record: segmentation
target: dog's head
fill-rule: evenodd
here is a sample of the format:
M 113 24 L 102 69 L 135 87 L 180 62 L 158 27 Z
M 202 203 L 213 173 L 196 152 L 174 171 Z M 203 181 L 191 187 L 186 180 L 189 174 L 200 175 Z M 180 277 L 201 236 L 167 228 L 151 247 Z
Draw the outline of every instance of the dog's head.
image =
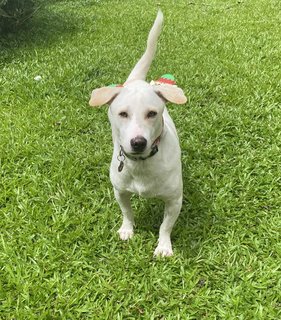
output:
M 112 128 L 113 138 L 124 150 L 128 154 L 146 156 L 150 153 L 152 147 L 156 139 L 160 136 L 163 129 L 163 112 L 167 101 L 177 104 L 184 104 L 187 100 L 183 92 L 179 87 L 171 85 L 151 85 L 142 80 L 136 80 L 125 84 L 125 86 L 117 87 L 102 87 L 93 91 L 89 103 L 93 107 L 107 104 L 111 105 L 108 113 Z

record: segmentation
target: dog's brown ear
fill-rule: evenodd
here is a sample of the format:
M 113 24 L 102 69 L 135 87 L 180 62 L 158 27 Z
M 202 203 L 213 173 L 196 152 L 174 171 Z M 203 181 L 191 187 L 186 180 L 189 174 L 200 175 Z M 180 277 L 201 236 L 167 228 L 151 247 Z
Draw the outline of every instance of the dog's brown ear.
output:
M 166 100 L 173 103 L 178 104 L 183 104 L 187 102 L 187 99 L 182 89 L 174 85 L 164 84 L 160 84 L 162 85 L 158 85 L 154 86 L 154 88 L 155 92 Z
M 103 105 L 108 103 L 112 100 L 119 94 L 122 89 L 122 87 L 101 87 L 103 88 L 99 88 L 92 91 L 91 97 L 89 103 L 90 106 L 95 107 Z

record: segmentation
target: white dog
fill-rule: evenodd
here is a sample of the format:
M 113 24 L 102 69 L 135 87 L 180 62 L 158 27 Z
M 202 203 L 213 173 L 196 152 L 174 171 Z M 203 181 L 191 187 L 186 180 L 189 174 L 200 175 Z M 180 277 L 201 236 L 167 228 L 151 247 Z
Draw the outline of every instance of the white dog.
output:
M 182 204 L 182 187 L 181 152 L 175 126 L 165 106 L 165 102 L 169 101 L 176 104 L 184 104 L 187 100 L 182 90 L 176 86 L 168 84 L 158 85 L 152 85 L 144 81 L 154 56 L 163 21 L 163 13 L 159 11 L 153 26 L 148 36 L 147 47 L 145 52 L 130 74 L 123 86 L 109 87 L 102 87 L 93 91 L 89 102 L 91 106 L 110 105 L 108 115 L 111 123 L 114 148 L 110 171 L 110 177 L 114 190 L 115 195 L 123 214 L 123 222 L 118 232 L 122 240 L 127 240 L 133 236 L 134 218 L 130 203 L 131 193 L 146 197 L 154 197 L 162 199 L 165 203 L 164 219 L 160 228 L 158 245 L 153 254 L 163 256 L 169 256 L 173 254 L 170 236 L 173 227 L 180 212 Z

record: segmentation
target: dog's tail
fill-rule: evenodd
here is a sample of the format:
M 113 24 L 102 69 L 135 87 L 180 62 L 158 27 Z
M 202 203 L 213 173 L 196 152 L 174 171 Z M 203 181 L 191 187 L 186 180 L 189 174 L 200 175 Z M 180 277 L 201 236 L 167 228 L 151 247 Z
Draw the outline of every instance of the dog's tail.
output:
M 146 51 L 138 62 L 133 69 L 130 74 L 126 81 L 126 83 L 133 80 L 145 80 L 148 71 L 154 57 L 156 51 L 158 38 L 161 32 L 163 20 L 163 14 L 161 10 L 159 10 L 157 16 L 151 29 L 148 36 Z

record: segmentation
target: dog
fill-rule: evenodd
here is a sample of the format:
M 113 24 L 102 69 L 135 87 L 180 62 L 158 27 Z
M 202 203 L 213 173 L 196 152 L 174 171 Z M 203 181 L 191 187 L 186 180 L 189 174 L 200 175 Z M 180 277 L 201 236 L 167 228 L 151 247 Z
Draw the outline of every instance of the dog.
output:
M 123 216 L 123 222 L 118 232 L 122 240 L 129 240 L 134 234 L 134 217 L 129 199 L 133 193 L 145 197 L 155 197 L 163 200 L 165 205 L 163 222 L 160 227 L 158 244 L 154 252 L 154 256 L 173 256 L 173 251 L 170 237 L 172 229 L 179 215 L 182 205 L 182 198 L 183 190 L 180 146 L 175 126 L 166 108 L 166 102 L 171 102 L 175 104 L 184 104 L 187 100 L 183 90 L 175 85 L 167 84 L 149 84 L 145 79 L 156 51 L 157 41 L 161 32 L 163 21 L 163 14 L 160 9 L 149 33 L 145 52 L 133 69 L 123 85 L 98 88 L 92 91 L 89 104 L 94 107 L 109 104 L 108 116 L 111 124 L 114 149 L 110 169 L 110 177 L 114 190 L 115 197 L 121 209 Z

